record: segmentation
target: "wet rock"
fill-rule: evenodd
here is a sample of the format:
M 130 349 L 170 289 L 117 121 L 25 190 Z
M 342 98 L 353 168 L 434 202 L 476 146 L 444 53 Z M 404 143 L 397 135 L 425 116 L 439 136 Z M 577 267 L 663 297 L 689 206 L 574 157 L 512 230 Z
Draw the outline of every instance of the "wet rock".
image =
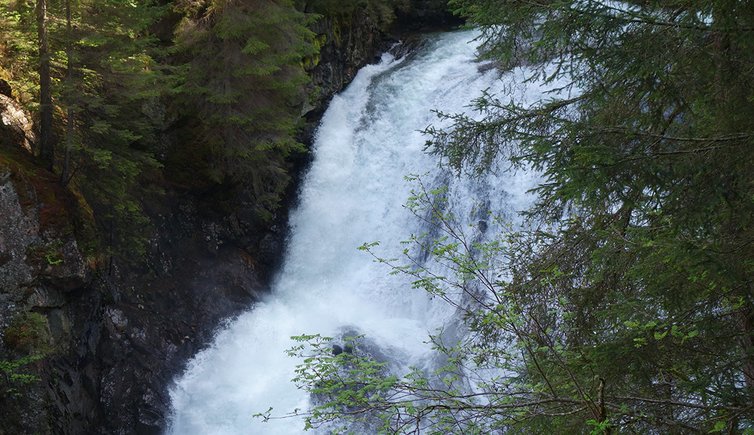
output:
M 72 337 L 72 329 L 71 320 L 66 312 L 63 309 L 57 308 L 55 309 L 51 309 L 47 312 L 47 316 L 50 333 L 55 343 L 58 343 L 58 348 L 63 349 L 67 349 L 70 344 L 69 342 Z
M 114 258 L 95 275 L 72 234 L 40 221 L 40 210 L 52 210 L 35 196 L 33 186 L 20 185 L 12 170 L 0 167 L 0 330 L 13 313 L 32 308 L 46 316 L 50 332 L 60 353 L 44 364 L 45 379 L 28 409 L 36 412 L 31 417 L 49 428 L 26 426 L 14 433 L 161 433 L 171 408 L 167 390 L 174 376 L 181 372 L 188 359 L 210 341 L 219 322 L 246 309 L 264 292 L 284 248 L 285 231 L 273 227 L 284 228 L 296 187 L 294 183 L 282 211 L 270 222 L 261 222 L 254 208 L 253 196 L 241 188 L 237 196 L 221 191 L 198 192 L 171 186 L 158 199 L 145 200 L 144 208 L 154 228 L 145 263 L 129 264 Z M 313 27 L 323 44 L 320 56 L 311 68 L 313 88 L 320 88 L 312 102 L 303 111 L 311 125 L 301 140 L 307 143 L 330 97 L 348 84 L 360 68 L 396 42 L 361 10 L 348 19 L 323 18 Z M 31 150 L 35 141 L 30 117 L 7 95 L 0 95 L 0 145 Z M 386 361 L 380 348 L 368 342 L 353 345 L 345 339 L 339 346 L 342 352 L 364 352 Z M 141 110 L 158 119 L 168 115 L 158 102 Z M 71 218 L 55 212 L 49 213 L 64 225 Z M 218 193 L 224 196 L 231 207 L 219 207 Z
M 105 314 L 107 321 L 106 326 L 109 331 L 114 335 L 119 336 L 125 331 L 128 324 L 128 320 L 125 314 L 120 310 L 116 308 L 109 308 L 105 310 Z
M 447 0 L 412 0 L 408 6 L 397 10 L 397 15 L 395 27 L 406 30 L 413 31 L 434 31 L 449 28 L 463 24 L 461 19 L 451 13 L 447 4 Z
M 312 28 L 321 44 L 320 52 L 316 64 L 309 72 L 312 79 L 311 88 L 314 94 L 312 101 L 303 111 L 304 115 L 310 114 L 313 119 L 318 119 L 326 107 L 327 100 L 335 93 L 341 90 L 353 79 L 360 68 L 367 64 L 376 60 L 378 54 L 387 50 L 396 40 L 380 27 L 378 22 L 364 10 L 356 10 L 352 15 L 345 17 L 324 17 L 313 24 Z
M 44 309 L 59 308 L 65 305 L 66 300 L 62 292 L 58 288 L 34 287 L 31 291 L 31 295 L 26 299 L 26 303 L 32 308 L 42 308 Z
M 69 213 L 68 192 L 61 188 L 53 175 L 37 169 L 17 148 L 0 150 L 0 235 L 0 360 L 15 360 L 33 352 L 47 356 L 25 369 L 40 378 L 39 382 L 26 385 L 16 395 L 6 396 L 0 394 L 0 409 L 4 410 L 0 423 L 0 433 L 87 433 L 72 415 L 92 416 L 91 390 L 82 385 L 94 385 L 97 381 L 82 370 L 80 354 L 69 354 L 80 343 L 87 343 L 88 355 L 97 346 L 92 346 L 88 338 L 96 336 L 81 319 L 91 316 L 93 306 L 83 308 L 77 304 L 91 281 L 91 272 L 78 248 Z M 21 328 L 33 328 L 42 334 L 35 341 L 1 340 L 6 333 L 16 327 L 13 322 L 20 322 Z M 42 219 L 45 211 L 55 219 Z M 63 362 L 70 357 L 77 363 Z
M 352 344 L 345 344 L 341 346 L 337 344 L 332 345 L 332 351 L 333 355 L 338 355 L 342 353 L 353 354 L 354 348 Z
M 259 245 L 259 261 L 266 265 L 270 265 L 275 264 L 279 256 L 283 249 L 282 242 L 279 236 L 274 233 L 267 233 L 262 239 Z

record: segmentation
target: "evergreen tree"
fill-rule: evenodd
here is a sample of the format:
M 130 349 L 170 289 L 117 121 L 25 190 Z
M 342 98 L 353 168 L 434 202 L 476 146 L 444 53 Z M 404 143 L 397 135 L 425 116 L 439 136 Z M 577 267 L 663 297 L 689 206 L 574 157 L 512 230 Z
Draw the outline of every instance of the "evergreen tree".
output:
M 50 67 L 51 57 L 48 33 L 47 0 L 37 0 L 36 5 L 37 29 L 38 34 L 39 78 L 40 100 L 39 99 L 40 115 L 39 128 L 40 132 L 38 148 L 40 157 L 49 170 L 53 170 L 54 160 L 54 141 L 52 129 L 53 115 L 53 110 Z
M 187 61 L 186 79 L 179 92 L 187 114 L 195 114 L 196 126 L 194 136 L 186 146 L 195 151 L 194 159 L 205 162 L 201 166 L 205 178 L 214 183 L 243 186 L 252 192 L 260 217 L 269 216 L 288 181 L 285 159 L 290 153 L 303 151 L 303 146 L 295 140 L 301 107 L 306 97 L 303 86 L 308 80 L 302 65 L 302 58 L 313 53 L 312 34 L 306 27 L 309 17 L 295 10 L 289 0 L 213 0 L 195 19 L 187 19 L 178 30 L 178 45 Z
M 0 79 L 7 81 L 10 85 L 14 96 L 18 101 L 27 106 L 32 107 L 38 103 L 38 36 L 36 22 L 35 5 L 30 2 L 16 2 L 0 1 Z
M 159 107 L 158 99 L 164 92 L 169 81 L 164 78 L 161 66 L 152 58 L 157 53 L 154 40 L 148 29 L 165 10 L 149 2 L 66 0 L 60 6 L 60 14 L 65 18 L 55 30 L 54 38 L 59 49 L 57 100 L 64 110 L 65 118 L 60 121 L 65 127 L 65 145 L 58 150 L 62 183 L 72 182 L 82 191 L 92 205 L 108 250 L 134 258 L 133 253 L 144 249 L 145 231 L 148 221 L 141 210 L 140 198 L 146 190 L 141 184 L 145 178 L 143 173 L 155 170 L 158 166 L 153 154 L 157 144 L 157 137 L 164 121 L 154 107 Z
M 308 13 L 314 13 L 328 17 L 347 21 L 357 11 L 358 11 L 375 20 L 378 26 L 386 31 L 394 21 L 398 10 L 407 11 L 410 6 L 410 1 L 406 0 L 352 0 L 348 1 L 326 0 L 297 0 L 297 8 Z
M 725 1 L 633 1 L 629 2 L 453 0 L 453 6 L 483 28 L 484 54 L 504 67 L 519 67 L 559 89 L 533 106 L 521 106 L 504 95 L 487 95 L 476 102 L 482 120 L 447 114 L 454 125 L 450 130 L 431 129 L 428 147 L 463 174 L 488 171 L 503 156 L 544 173 L 536 206 L 527 214 L 533 230 L 502 236 L 496 243 L 471 247 L 460 229 L 444 232 L 444 239 L 418 241 L 459 274 L 452 280 L 411 265 L 394 264 L 397 270 L 415 276 L 417 286 L 438 295 L 460 289 L 478 302 L 470 308 L 459 306 L 470 332 L 466 341 L 454 347 L 435 339 L 438 350 L 448 356 L 449 365 L 434 374 L 414 373 L 399 380 L 365 357 L 328 354 L 327 340 L 320 337 L 299 337 L 313 346 L 292 349 L 310 356 L 299 369 L 298 384 L 326 399 L 311 412 L 309 424 L 379 415 L 385 432 L 488 433 L 498 430 L 526 433 L 614 432 L 661 433 L 711 432 L 750 433 L 754 428 L 754 259 L 752 221 L 754 214 L 754 147 L 751 120 L 754 113 L 753 3 Z M 483 380 L 472 393 L 461 385 L 458 374 Z M 432 195 L 424 191 L 414 201 L 434 213 Z M 438 213 L 434 218 L 453 230 L 452 218 Z
M 164 121 L 154 109 L 169 82 L 163 79 L 162 68 L 153 60 L 156 53 L 155 39 L 150 36 L 149 28 L 165 10 L 149 1 L 140 2 L 75 0 L 47 0 L 34 2 L 2 2 L 4 28 L 2 32 L 5 48 L 2 62 L 12 84 L 18 87 L 20 101 L 39 113 L 40 140 L 37 147 L 41 162 L 49 169 L 59 173 L 62 183 L 82 192 L 94 210 L 108 246 L 121 253 L 142 250 L 145 220 L 138 198 L 145 191 L 140 187 L 142 172 L 155 170 L 157 164 L 152 153 L 158 143 L 156 139 Z M 28 65 L 37 65 L 38 75 L 31 75 Z M 30 102 L 29 95 L 40 95 L 39 103 Z

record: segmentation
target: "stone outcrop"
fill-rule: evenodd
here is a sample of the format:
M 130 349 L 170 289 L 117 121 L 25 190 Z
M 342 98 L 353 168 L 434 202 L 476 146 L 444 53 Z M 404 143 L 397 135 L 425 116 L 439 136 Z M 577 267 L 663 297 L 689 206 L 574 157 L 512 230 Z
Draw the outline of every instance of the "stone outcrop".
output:
M 2 141 L 0 150 L 0 331 L 25 313 L 41 314 L 48 336 L 44 336 L 53 351 L 27 369 L 41 380 L 24 386 L 25 394 L 0 402 L 0 408 L 8 410 L 0 426 L 0 433 L 57 433 L 158 434 L 164 430 L 170 409 L 168 388 L 187 360 L 210 341 L 216 328 L 227 318 L 246 310 L 264 291 L 282 253 L 286 213 L 281 213 L 272 225 L 260 222 L 243 193 L 222 200 L 235 204 L 231 211 L 219 211 L 216 192 L 194 192 L 177 188 L 152 199 L 146 198 L 144 205 L 154 228 L 146 259 L 110 259 L 96 252 L 95 258 L 87 258 L 77 239 L 79 216 L 72 215 L 77 208 L 87 208 L 60 186 L 53 175 L 35 168 L 28 155 L 34 142 L 31 118 L 10 97 L 0 95 Z M 356 16 L 349 23 L 321 20 L 317 31 L 329 36 L 312 77 L 321 89 L 308 117 L 315 124 L 330 96 L 343 88 L 363 65 L 373 60 L 389 40 L 366 16 Z M 0 359 L 12 360 L 23 355 L 0 343 Z
M 0 146 L 11 147 L 21 146 L 29 152 L 32 152 L 32 145 L 36 140 L 33 128 L 31 117 L 27 115 L 17 102 L 10 97 L 11 93 L 8 88 L 7 95 L 4 93 L 0 93 Z
M 400 29 L 404 32 L 423 32 L 443 30 L 463 24 L 463 20 L 449 12 L 447 5 L 447 0 L 411 0 L 408 7 L 404 9 L 398 9 L 394 27 Z
M 66 354 L 78 337 L 77 319 L 80 308 L 76 306 L 92 281 L 93 270 L 79 246 L 76 235 L 76 198 L 59 186 L 57 179 L 34 166 L 27 155 L 13 149 L 1 149 L 0 154 L 0 263 L 0 361 L 14 362 L 36 355 L 45 356 L 41 360 L 19 367 L 16 373 L 40 377 L 43 381 L 20 385 L 6 373 L 0 385 L 6 391 L 17 391 L 13 394 L 0 394 L 0 408 L 5 412 L 0 433 L 45 433 L 54 432 L 49 420 L 55 412 L 50 408 L 51 391 L 44 381 L 53 379 L 59 374 L 54 367 L 54 361 Z
M 201 214 L 187 198 L 173 204 L 174 213 L 152 216 L 159 224 L 145 269 L 124 265 L 114 265 L 111 275 L 101 281 L 102 291 L 113 299 L 103 304 L 98 361 L 100 365 L 99 421 L 98 430 L 104 433 L 161 433 L 166 424 L 170 403 L 167 391 L 171 381 L 188 359 L 210 340 L 215 329 L 223 319 L 247 309 L 266 289 L 260 275 L 260 267 L 249 253 L 225 236 L 223 225 Z

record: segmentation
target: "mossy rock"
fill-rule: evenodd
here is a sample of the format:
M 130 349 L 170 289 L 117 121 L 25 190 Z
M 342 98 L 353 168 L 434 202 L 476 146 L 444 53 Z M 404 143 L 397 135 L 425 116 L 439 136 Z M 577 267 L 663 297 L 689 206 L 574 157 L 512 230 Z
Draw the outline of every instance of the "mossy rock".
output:
M 61 185 L 56 175 L 37 165 L 32 157 L 19 150 L 0 147 L 0 168 L 4 168 L 9 175 L 18 195 L 22 208 L 38 207 L 39 215 L 40 232 L 49 232 L 59 237 L 74 236 L 82 253 L 90 264 L 96 264 L 99 253 L 99 246 L 93 210 L 74 183 L 67 188 Z
M 45 316 L 39 313 L 26 311 L 16 315 L 4 332 L 4 341 L 6 346 L 13 351 L 25 355 L 42 355 L 49 354 L 52 350 L 52 340 L 47 319 Z

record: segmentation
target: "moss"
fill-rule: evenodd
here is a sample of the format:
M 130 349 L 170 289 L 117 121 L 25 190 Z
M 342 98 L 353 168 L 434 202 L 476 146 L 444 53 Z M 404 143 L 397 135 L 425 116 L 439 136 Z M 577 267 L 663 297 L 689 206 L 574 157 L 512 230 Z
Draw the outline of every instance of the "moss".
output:
M 314 37 L 314 45 L 316 50 L 319 52 L 324 45 L 326 44 L 327 40 L 327 35 L 325 34 L 321 34 Z
M 342 44 L 342 36 L 341 27 L 342 25 L 339 19 L 336 19 L 333 21 L 332 32 L 335 44 L 335 46 L 340 47 Z
M 63 244 L 62 240 L 58 239 L 55 239 L 50 242 L 42 244 L 34 244 L 29 246 L 26 251 L 27 258 L 30 258 L 32 263 L 49 265 L 53 266 L 61 264 L 64 260 L 64 256 L 62 252 Z
M 306 56 L 302 59 L 302 67 L 306 70 L 310 70 L 318 65 L 320 61 L 320 52 L 322 48 L 327 42 L 327 34 L 320 34 L 315 36 L 312 40 L 313 50 L 314 48 L 314 54 Z
M 30 355 L 44 355 L 49 354 L 52 350 L 52 340 L 47 319 L 44 315 L 34 312 L 23 312 L 16 315 L 4 332 L 4 341 L 8 348 L 21 354 Z
M 366 16 L 382 30 L 387 32 L 395 20 L 397 10 L 404 11 L 410 9 L 410 3 L 405 0 L 353 0 L 348 2 L 344 2 L 340 0 L 312 0 L 308 5 L 313 12 L 338 20 L 345 27 L 353 27 L 355 23 L 363 22 L 363 20 Z M 336 42 L 340 43 L 338 34 Z
M 306 70 L 308 71 L 312 69 L 318 65 L 320 61 L 320 56 L 321 55 L 318 54 L 314 55 L 305 57 L 302 61 L 302 67 Z

